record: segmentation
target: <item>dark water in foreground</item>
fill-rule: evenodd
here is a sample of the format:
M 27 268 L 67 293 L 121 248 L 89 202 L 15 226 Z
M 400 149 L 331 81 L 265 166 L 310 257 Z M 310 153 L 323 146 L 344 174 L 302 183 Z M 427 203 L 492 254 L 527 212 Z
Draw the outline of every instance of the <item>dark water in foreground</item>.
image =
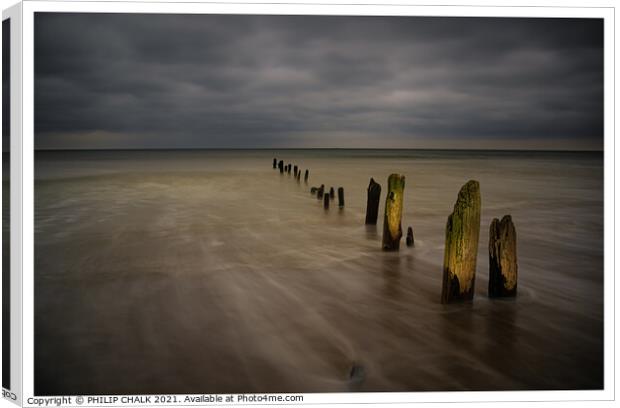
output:
M 409 151 L 169 151 L 165 152 L 57 152 L 36 154 L 35 213 L 35 393 L 40 394 L 93 394 L 394 391 L 589 389 L 603 387 L 603 154 Z M 475 298 L 472 304 L 440 305 L 444 226 L 461 185 L 471 178 L 480 180 L 483 204 Z M 399 254 L 380 251 L 382 217 L 376 229 L 364 227 L 366 188 L 371 175 L 383 186 L 382 212 L 387 176 L 395 171 L 406 175 L 404 227 L 414 226 L 416 248 L 401 247 Z M 519 295 L 514 300 L 490 300 L 486 295 L 488 280 L 488 230 L 491 219 L 511 213 L 518 233 Z M 346 209 L 325 211 L 308 189 L 319 184 L 345 188 Z M 310 169 L 310 182 L 307 186 L 270 168 L 273 156 Z

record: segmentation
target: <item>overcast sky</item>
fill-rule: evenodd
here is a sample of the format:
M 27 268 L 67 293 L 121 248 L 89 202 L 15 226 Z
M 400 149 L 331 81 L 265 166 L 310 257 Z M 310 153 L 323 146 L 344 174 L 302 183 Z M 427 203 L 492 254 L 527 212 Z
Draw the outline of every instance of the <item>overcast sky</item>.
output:
M 482 148 L 603 149 L 603 20 L 590 19 L 533 19 L 388 17 L 79 14 L 35 14 L 35 144 L 41 149 L 156 148 L 273 148 L 281 147 L 354 148 Z

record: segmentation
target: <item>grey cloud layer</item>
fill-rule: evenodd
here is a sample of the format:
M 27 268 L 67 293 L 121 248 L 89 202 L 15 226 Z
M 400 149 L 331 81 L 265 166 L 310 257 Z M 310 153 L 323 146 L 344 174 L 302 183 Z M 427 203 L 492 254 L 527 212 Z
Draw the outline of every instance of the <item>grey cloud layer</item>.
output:
M 603 148 L 603 54 L 602 21 L 581 19 L 521 19 L 281 16 L 77 14 L 37 14 L 35 24 L 35 140 L 37 148 L 272 147 L 461 147 L 510 147 Z

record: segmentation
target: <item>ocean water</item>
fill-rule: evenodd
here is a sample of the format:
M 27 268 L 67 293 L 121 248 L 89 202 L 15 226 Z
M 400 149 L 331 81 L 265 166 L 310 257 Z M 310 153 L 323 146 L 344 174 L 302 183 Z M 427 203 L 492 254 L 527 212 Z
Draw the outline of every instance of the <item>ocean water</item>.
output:
M 37 395 L 76 394 L 512 390 L 602 389 L 603 383 L 603 158 L 601 153 L 352 150 L 204 151 L 36 152 L 35 171 L 35 391 Z M 481 184 L 482 212 L 475 295 L 472 303 L 440 305 L 445 225 L 461 186 L 471 178 Z M 406 175 L 402 229 L 413 226 L 416 248 L 406 247 L 403 237 L 399 253 L 381 251 L 382 215 L 376 228 L 364 226 L 366 190 L 371 176 L 383 187 L 379 214 L 383 214 L 387 176 L 393 172 Z M 516 299 L 488 299 L 488 230 L 492 218 L 511 214 L 516 228 L 519 274 Z M 333 205 L 328 211 L 308 190 L 321 184 L 344 188 L 346 205 L 342 210 Z M 274 157 L 310 170 L 308 185 L 271 168 Z

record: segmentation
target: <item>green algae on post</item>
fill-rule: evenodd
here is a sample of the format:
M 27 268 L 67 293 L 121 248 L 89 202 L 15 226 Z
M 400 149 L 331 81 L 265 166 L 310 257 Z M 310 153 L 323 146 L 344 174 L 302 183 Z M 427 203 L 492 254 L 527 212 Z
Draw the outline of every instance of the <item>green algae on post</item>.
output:
M 517 270 L 516 231 L 510 215 L 505 215 L 500 222 L 497 218 L 493 219 L 490 226 L 489 241 L 489 280 L 488 293 L 489 297 L 507 297 L 516 296 L 517 288 Z
M 455 301 L 469 300 L 473 299 L 477 253 L 479 237 L 481 204 L 480 187 L 478 181 L 470 180 L 460 189 L 452 214 L 447 219 L 446 231 L 441 302 L 448 303 Z
M 391 174 L 388 179 L 388 190 L 386 200 L 383 232 L 382 249 L 388 251 L 395 251 L 399 249 L 402 232 L 401 222 L 403 207 L 403 198 L 405 183 L 405 178 L 403 175 Z
M 367 191 L 368 196 L 367 200 L 367 204 L 366 217 L 365 224 L 370 225 L 376 225 L 378 216 L 378 210 L 381 192 L 381 188 L 380 184 L 376 183 L 373 178 L 371 178 Z

